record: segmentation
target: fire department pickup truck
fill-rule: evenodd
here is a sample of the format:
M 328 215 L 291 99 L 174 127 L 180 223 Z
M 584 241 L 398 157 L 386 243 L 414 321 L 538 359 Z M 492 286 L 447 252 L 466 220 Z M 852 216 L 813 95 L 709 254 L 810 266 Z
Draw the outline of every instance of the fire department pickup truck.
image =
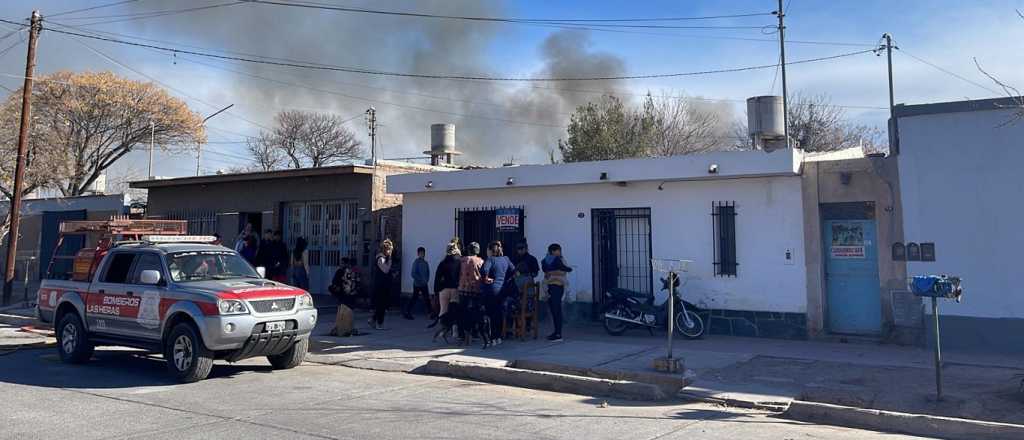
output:
M 216 358 L 231 362 L 264 355 L 276 369 L 293 368 L 302 362 L 307 352 L 310 333 L 316 322 L 317 313 L 310 294 L 302 290 L 268 280 L 233 250 L 207 243 L 203 237 L 155 236 L 114 244 L 75 260 L 75 275 L 68 278 L 43 280 L 38 293 L 38 313 L 41 320 L 54 323 L 60 357 L 63 362 L 80 363 L 89 360 L 96 345 L 113 345 L 135 347 L 162 353 L 172 375 L 182 382 L 197 382 L 207 377 Z

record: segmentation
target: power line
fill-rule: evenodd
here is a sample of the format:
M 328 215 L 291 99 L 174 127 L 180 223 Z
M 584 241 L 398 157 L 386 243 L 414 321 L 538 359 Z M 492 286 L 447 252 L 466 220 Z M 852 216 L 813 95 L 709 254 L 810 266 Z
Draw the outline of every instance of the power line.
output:
M 278 66 L 299 68 L 313 70 L 322 70 L 371 75 L 431 79 L 490 81 L 529 82 L 601 81 L 667 78 L 741 72 L 775 67 L 778 63 L 761 65 L 688 72 L 679 72 L 673 73 L 613 76 L 537 78 L 531 77 L 498 77 L 461 74 L 432 74 L 371 70 L 347 67 L 269 61 L 243 57 L 228 56 L 133 42 L 100 36 L 51 28 L 52 32 L 127 45 L 155 49 L 175 53 L 180 53 L 212 58 Z M 829 60 L 873 52 L 875 49 L 864 50 L 823 57 L 800 60 L 786 63 L 792 65 Z
M 489 22 L 520 23 L 550 23 L 583 22 L 593 23 L 600 22 L 641 22 L 703 20 L 714 19 L 751 17 L 772 15 L 769 13 L 753 13 L 690 17 L 633 18 L 613 19 L 547 19 L 525 18 L 489 17 L 447 15 L 394 11 L 377 10 L 346 7 L 314 2 L 292 3 L 258 0 L 241 0 L 248 3 L 294 7 L 360 13 L 422 18 L 459 20 Z
M 117 19 L 95 21 L 80 24 L 85 25 L 97 25 L 115 23 L 153 18 L 205 10 L 237 5 L 244 2 L 238 1 L 233 1 L 231 2 L 221 3 L 212 5 L 172 10 L 154 11 L 128 14 L 112 15 L 106 17 L 114 17 Z M 81 19 L 96 19 L 101 17 L 95 16 L 93 17 L 77 17 L 67 18 L 76 20 Z
M 180 46 L 209 51 L 239 55 L 251 57 L 300 63 L 305 62 L 286 58 L 280 58 L 242 52 L 215 49 L 141 37 L 51 22 L 59 26 L 92 33 Z M 381 90 L 391 93 L 403 94 L 447 101 L 478 105 L 486 105 L 505 108 L 505 105 L 492 102 L 454 98 L 364 84 L 339 81 L 331 81 L 332 83 L 354 87 Z M 599 95 L 610 94 L 624 96 L 634 96 L 645 97 L 649 93 L 639 93 L 620 90 L 592 90 L 573 88 L 542 86 L 535 83 L 528 85 L 530 88 L 582 94 Z M 712 102 L 725 101 L 744 103 L 746 99 L 730 98 L 706 98 L 672 95 L 651 94 L 652 97 L 662 99 L 680 99 Z M 182 59 L 197 64 L 239 74 L 255 76 L 200 61 L 182 57 Z M 805 41 L 803 43 L 844 45 L 862 47 L 877 47 L 877 44 L 864 44 L 812 41 Z M 888 107 L 859 105 L 843 105 L 835 104 L 836 107 L 859 109 L 885 109 Z M 762 41 L 777 43 L 777 39 L 755 39 L 739 38 L 743 40 Z M 322 64 L 309 62 L 308 64 L 332 66 L 328 64 Z M 787 40 L 787 44 L 800 41 Z M 568 117 L 567 113 L 557 113 Z M 476 84 L 472 80 L 468 84 Z
M 997 95 L 1000 93 L 991 88 L 977 82 L 969 79 L 956 73 L 930 62 L 924 59 L 914 55 L 899 47 L 894 46 L 895 49 L 917 61 L 965 82 Z
M 140 1 L 138 0 L 123 0 L 119 1 L 113 2 L 95 6 L 72 10 L 57 13 L 48 15 L 50 17 L 57 17 L 57 16 L 73 14 L 81 12 L 85 12 L 93 10 L 115 6 Z

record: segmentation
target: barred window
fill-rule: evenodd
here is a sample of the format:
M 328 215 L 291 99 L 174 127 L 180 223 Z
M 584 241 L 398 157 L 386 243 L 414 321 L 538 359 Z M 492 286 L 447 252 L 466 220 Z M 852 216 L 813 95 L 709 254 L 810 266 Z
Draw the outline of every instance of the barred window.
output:
M 737 276 L 738 265 L 736 255 L 736 207 L 735 202 L 713 202 L 713 209 L 712 214 L 714 243 L 713 245 L 715 276 Z

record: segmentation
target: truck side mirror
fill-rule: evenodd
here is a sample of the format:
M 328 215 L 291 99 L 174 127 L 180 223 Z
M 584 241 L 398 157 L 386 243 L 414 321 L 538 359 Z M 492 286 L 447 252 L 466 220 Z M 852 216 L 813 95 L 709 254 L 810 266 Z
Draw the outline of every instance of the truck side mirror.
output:
M 256 270 L 258 274 L 261 278 L 266 278 L 266 268 L 262 266 L 258 267 L 257 266 Z
M 160 271 L 154 270 L 143 270 L 140 275 L 140 280 L 142 284 L 149 285 L 156 285 L 160 282 L 161 276 Z

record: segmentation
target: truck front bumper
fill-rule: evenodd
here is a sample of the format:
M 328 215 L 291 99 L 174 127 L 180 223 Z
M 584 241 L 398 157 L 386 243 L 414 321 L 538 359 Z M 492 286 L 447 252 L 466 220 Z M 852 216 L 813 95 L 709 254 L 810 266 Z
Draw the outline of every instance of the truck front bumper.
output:
M 307 338 L 316 324 L 317 316 L 317 309 L 302 309 L 289 314 L 261 315 L 247 314 L 243 315 L 205 316 L 204 344 L 212 351 L 225 351 L 243 349 L 251 353 L 243 357 L 248 357 L 279 353 L 295 342 Z M 282 331 L 267 332 L 265 328 L 268 322 L 284 322 L 286 328 Z M 284 348 L 279 352 L 267 352 L 276 350 L 280 346 Z

